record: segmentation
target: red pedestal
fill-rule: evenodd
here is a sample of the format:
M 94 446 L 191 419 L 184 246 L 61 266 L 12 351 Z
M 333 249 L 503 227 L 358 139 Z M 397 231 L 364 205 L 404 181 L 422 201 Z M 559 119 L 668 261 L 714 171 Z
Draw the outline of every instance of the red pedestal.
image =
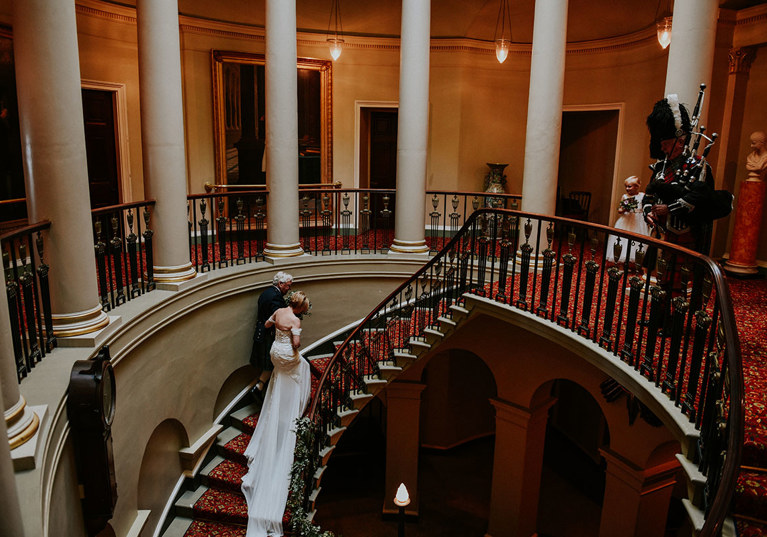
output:
M 736 209 L 730 256 L 724 267 L 726 271 L 736 274 L 757 274 L 756 257 L 763 211 L 765 190 L 767 185 L 764 181 L 744 181 L 741 186 Z

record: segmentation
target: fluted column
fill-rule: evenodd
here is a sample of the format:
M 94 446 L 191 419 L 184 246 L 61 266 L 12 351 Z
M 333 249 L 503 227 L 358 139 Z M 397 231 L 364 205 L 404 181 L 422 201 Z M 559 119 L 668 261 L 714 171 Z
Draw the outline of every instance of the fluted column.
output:
M 194 277 L 196 272 L 191 263 L 188 245 L 187 202 L 187 185 L 182 98 L 178 6 L 176 0 L 138 0 L 136 4 L 138 39 L 144 185 L 148 197 L 157 200 L 152 214 L 154 278 L 158 284 L 184 281 Z
M 39 425 L 39 418 L 26 404 L 24 397 L 20 394 L 16 369 L 6 290 L 6 284 L 4 274 L 0 270 L 0 386 L 2 390 L 2 404 L 8 444 L 13 449 L 24 443 L 34 435 Z
M 535 5 L 530 84 L 529 89 L 522 195 L 522 209 L 527 212 L 553 215 L 555 211 L 558 175 L 559 148 L 561 132 L 564 82 L 568 4 L 567 0 L 536 0 Z
M 398 114 L 395 237 L 390 251 L 394 253 L 428 253 L 428 248 L 425 241 L 425 200 L 428 124 L 430 25 L 430 0 L 403 0 L 401 20 L 399 95 L 399 110 Z
M 296 0 L 267 0 L 265 37 L 266 53 L 265 78 L 266 100 L 266 179 L 269 190 L 267 218 L 267 242 L 264 252 L 267 257 L 290 257 L 303 254 L 299 239 L 298 212 L 298 138 Z
M 51 220 L 46 255 L 51 268 L 50 285 L 54 332 L 60 337 L 92 332 L 106 326 L 109 321 L 99 302 L 90 205 L 74 0 L 26 0 L 13 2 L 14 57 L 29 221 Z
M 609 449 L 601 449 L 600 452 L 607 462 L 605 489 L 599 535 L 605 537 L 621 535 L 637 537 L 655 537 L 664 533 L 668 512 L 669 504 L 675 483 L 679 463 L 675 460 L 664 463 L 648 468 L 641 468 Z
M 383 513 L 398 513 L 398 508 L 393 502 L 399 484 L 404 483 L 408 490 L 411 500 L 410 504 L 405 508 L 408 515 L 418 515 L 419 509 L 418 478 L 419 438 L 421 394 L 426 385 L 420 383 L 395 381 L 386 388 L 387 411 L 386 458 L 386 470 Z
M 675 0 L 672 23 L 672 40 L 670 45 L 664 96 L 673 93 L 678 94 L 680 102 L 686 104 L 691 113 L 695 104 L 701 82 L 710 87 L 713 65 L 719 0 Z M 705 119 L 709 100 L 705 99 L 700 116 Z
M 522 408 L 506 401 L 496 400 L 490 401 L 496 410 L 496 438 L 491 491 L 490 511 L 487 536 L 498 537 L 535 535 L 537 513 L 548 410 L 557 400 L 551 399 L 533 409 Z

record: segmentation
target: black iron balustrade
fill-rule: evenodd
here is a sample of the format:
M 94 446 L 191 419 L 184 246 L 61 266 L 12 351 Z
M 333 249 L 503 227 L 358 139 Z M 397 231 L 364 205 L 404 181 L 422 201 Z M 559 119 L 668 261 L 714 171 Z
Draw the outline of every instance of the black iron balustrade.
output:
M 100 303 L 103 310 L 108 311 L 155 288 L 153 272 L 153 248 L 152 243 L 153 231 L 150 227 L 151 211 L 155 202 L 151 200 L 106 207 L 92 210 L 93 233 Z
M 504 210 L 482 209 L 474 212 L 438 254 L 371 312 L 349 335 L 325 366 L 308 413 L 318 430 L 314 464 L 320 465 L 332 431 L 341 425 L 339 414 L 352 408 L 354 398 L 367 392 L 367 380 L 380 378 L 383 366 L 405 363 L 402 357 L 414 358 L 410 350 L 424 344 L 428 330 L 438 328 L 440 317 L 451 317 L 451 307 L 463 305 L 470 294 L 534 314 L 544 321 L 562 326 L 622 360 L 655 386 L 659 397 L 666 396 L 700 433 L 696 453 L 689 453 L 707 479 L 702 506 L 706 519 L 700 535 L 711 537 L 719 535 L 730 506 L 739 466 L 743 437 L 743 385 L 738 338 L 728 288 L 718 265 L 706 256 L 650 238 L 584 222 Z M 622 248 L 616 236 L 628 241 Z
M 189 195 L 188 200 L 188 211 L 189 241 L 191 262 L 198 272 L 205 272 L 231 266 L 263 260 L 266 241 L 266 203 L 268 192 L 257 190 Z
M 56 339 L 53 333 L 51 306 L 48 277 L 49 267 L 44 260 L 44 234 L 50 227 L 50 221 L 44 221 L 33 225 L 24 227 L 0 236 L 0 247 L 2 254 L 14 359 L 19 382 L 26 377 L 38 362 L 56 346 Z
M 394 217 L 396 209 L 396 191 L 381 189 L 344 189 L 333 183 L 332 188 L 300 187 L 298 218 L 300 244 L 305 253 L 318 256 L 331 255 L 387 253 L 394 238 Z M 266 243 L 268 190 L 262 189 L 237 190 L 235 185 L 232 191 L 213 189 L 208 193 L 188 196 L 189 243 L 192 263 L 200 273 L 218 268 L 263 260 Z M 518 206 L 521 197 L 517 195 L 476 192 L 455 192 L 427 191 L 426 240 L 432 253 L 436 253 L 461 227 L 469 215 L 479 208 L 492 204 L 513 207 Z
M 494 208 L 518 210 L 521 203 L 521 195 L 479 192 L 455 191 L 426 191 L 426 209 L 428 217 L 428 223 L 426 227 L 428 241 L 430 248 L 430 253 L 435 254 L 455 235 L 472 213 L 478 209 L 490 207 Z

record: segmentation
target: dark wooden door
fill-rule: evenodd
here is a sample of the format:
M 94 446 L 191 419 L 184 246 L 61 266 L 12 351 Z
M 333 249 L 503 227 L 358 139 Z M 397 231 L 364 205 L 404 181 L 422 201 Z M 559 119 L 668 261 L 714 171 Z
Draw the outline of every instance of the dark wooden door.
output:
M 371 111 L 370 120 L 370 188 L 383 189 L 395 189 L 396 185 L 397 132 L 397 109 Z
M 114 115 L 114 93 L 110 91 L 83 89 L 82 94 L 89 184 L 91 208 L 120 204 L 118 171 L 117 166 L 117 145 Z
M 397 134 L 398 116 L 396 109 L 380 109 L 370 111 L 369 178 L 370 189 L 396 189 Z M 385 209 L 383 197 L 374 195 L 372 199 L 372 208 L 376 216 L 375 226 L 380 229 L 388 228 L 392 229 L 394 225 L 394 214 L 396 202 L 396 194 L 389 194 L 388 214 Z

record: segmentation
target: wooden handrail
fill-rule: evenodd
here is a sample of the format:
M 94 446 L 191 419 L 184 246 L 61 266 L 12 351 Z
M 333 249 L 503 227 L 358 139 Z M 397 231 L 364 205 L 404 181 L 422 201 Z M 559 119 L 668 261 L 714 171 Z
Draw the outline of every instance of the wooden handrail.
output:
M 231 189 L 242 190 L 269 191 L 267 185 L 263 184 L 236 184 L 232 185 L 224 184 L 214 184 L 207 182 L 204 184 L 204 188 L 207 194 L 218 190 Z M 299 184 L 299 190 L 304 189 L 314 189 L 312 188 L 326 189 L 330 188 L 335 189 L 340 189 L 342 185 L 342 181 L 336 181 L 332 183 L 306 184 Z
M 91 210 L 91 214 L 94 216 L 115 212 L 120 210 L 124 210 L 146 206 L 153 206 L 157 202 L 153 199 L 149 200 L 145 200 L 120 204 L 97 208 Z
M 2 235 L 0 235 L 0 242 L 18 238 L 18 237 L 31 234 L 35 232 L 45 230 L 50 228 L 51 224 L 50 220 L 42 220 L 42 221 L 13 230 Z

